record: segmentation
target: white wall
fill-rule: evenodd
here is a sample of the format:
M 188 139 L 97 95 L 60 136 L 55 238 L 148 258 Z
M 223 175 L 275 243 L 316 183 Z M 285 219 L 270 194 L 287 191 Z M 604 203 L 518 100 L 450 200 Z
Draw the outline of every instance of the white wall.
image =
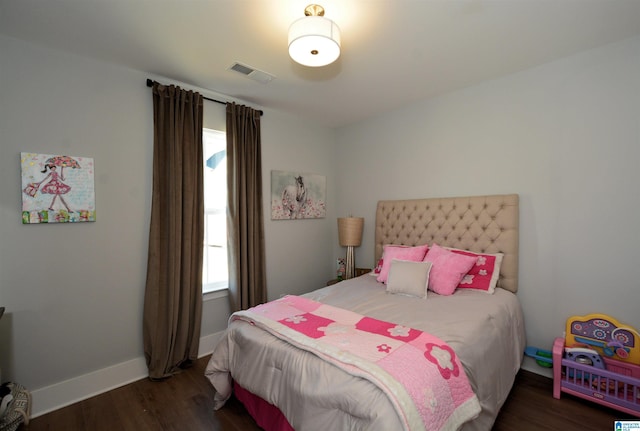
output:
M 634 38 L 449 94 L 343 128 L 338 132 L 337 141 L 342 163 L 336 174 L 339 185 L 338 209 L 346 208 L 366 218 L 363 244 L 356 252 L 356 260 L 362 264 L 373 265 L 373 225 L 376 201 L 380 199 L 518 193 L 521 199 L 520 218 L 520 297 L 525 313 L 528 342 L 537 347 L 551 348 L 554 337 L 562 335 L 566 319 L 573 315 L 599 312 L 612 315 L 631 325 L 640 328 L 640 281 L 635 272 L 638 261 L 640 194 L 640 38 Z M 527 362 L 526 367 L 540 373 L 540 368 Z
M 345 253 L 336 242 L 336 217 L 351 214 L 366 217 L 363 245 L 356 250 L 357 266 L 373 265 L 373 223 L 375 204 L 380 199 L 518 192 L 521 198 L 520 292 L 530 344 L 545 348 L 562 332 L 567 316 L 595 312 L 609 313 L 638 328 L 639 287 L 634 271 L 640 231 L 635 224 L 640 207 L 638 159 L 640 152 L 640 38 L 635 38 L 433 99 L 332 132 L 267 108 L 262 121 L 264 199 L 269 299 L 322 286 L 333 275 L 335 258 Z M 144 73 L 61 53 L 0 36 L 0 172 L 0 304 L 8 308 L 0 324 L 0 365 L 5 380 L 17 380 L 38 394 L 54 394 L 70 401 L 80 390 L 62 394 L 69 381 L 105 387 L 127 378 L 139 378 L 142 355 L 141 327 L 151 186 L 152 126 L 151 96 Z M 20 218 L 20 185 L 19 152 L 60 153 L 95 158 L 97 222 L 70 225 L 22 225 Z M 271 169 L 326 174 L 328 216 L 322 220 L 271 221 L 269 217 L 269 181 Z M 210 337 L 225 327 L 229 309 L 225 297 L 205 302 L 202 336 Z M 207 104 L 205 109 L 215 122 L 222 120 L 223 108 Z M 34 396 L 34 412 L 46 410 L 42 397 Z
M 334 247 L 337 242 L 336 200 L 337 196 L 337 183 L 335 179 L 336 166 L 334 154 L 335 140 L 335 132 L 309 123 L 292 120 L 287 116 L 272 112 L 262 121 L 263 143 L 263 156 L 265 239 L 267 246 L 266 259 L 269 287 L 269 301 L 286 294 L 299 294 L 325 286 L 327 280 L 335 277 L 335 261 L 332 257 Z M 327 213 L 325 219 L 287 220 L 270 220 L 270 170 L 294 170 L 298 172 L 318 174 L 326 176 L 327 198 Z
M 51 397 L 63 404 L 79 396 L 143 376 L 142 317 L 151 190 L 153 134 L 151 90 L 144 85 L 148 74 L 48 49 L 0 36 L 0 172 L 0 305 L 7 307 L 0 324 L 0 366 L 3 380 L 16 380 L 34 392 L 34 414 L 53 408 Z M 335 138 L 332 130 L 318 128 L 264 107 L 265 114 L 262 119 L 263 169 L 268 287 L 270 299 L 285 293 L 301 293 L 323 285 L 332 275 L 333 238 L 325 233 L 331 229 L 334 209 L 326 219 L 270 222 L 268 208 L 271 169 L 299 170 L 328 176 L 328 208 L 335 208 L 334 162 L 331 156 Z M 91 157 L 95 160 L 96 223 L 21 225 L 20 156 L 21 151 Z M 229 312 L 227 297 L 205 301 L 201 336 L 209 338 L 225 328 Z M 206 126 L 224 125 L 224 106 L 205 102 Z M 220 99 L 225 97 L 203 91 L 206 96 Z

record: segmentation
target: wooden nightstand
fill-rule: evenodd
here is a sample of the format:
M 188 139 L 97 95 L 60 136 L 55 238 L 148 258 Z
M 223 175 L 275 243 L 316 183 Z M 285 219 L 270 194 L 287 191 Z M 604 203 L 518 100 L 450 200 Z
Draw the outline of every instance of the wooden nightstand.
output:
M 371 268 L 355 268 L 355 277 L 359 277 L 360 276 L 368 273 L 371 272 Z M 329 286 L 337 283 L 344 280 L 345 279 L 340 279 L 337 278 L 327 281 L 326 286 Z
M 355 268 L 355 276 L 358 277 L 365 274 L 369 273 L 373 270 L 370 268 Z

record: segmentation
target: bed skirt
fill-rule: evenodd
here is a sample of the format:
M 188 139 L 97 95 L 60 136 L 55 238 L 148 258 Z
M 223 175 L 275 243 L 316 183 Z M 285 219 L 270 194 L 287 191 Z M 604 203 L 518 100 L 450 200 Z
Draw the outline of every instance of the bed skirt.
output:
M 234 381 L 234 392 L 236 397 L 246 408 L 249 413 L 254 419 L 258 425 L 266 431 L 295 431 L 281 411 L 275 406 L 269 403 L 260 397 L 248 391 Z

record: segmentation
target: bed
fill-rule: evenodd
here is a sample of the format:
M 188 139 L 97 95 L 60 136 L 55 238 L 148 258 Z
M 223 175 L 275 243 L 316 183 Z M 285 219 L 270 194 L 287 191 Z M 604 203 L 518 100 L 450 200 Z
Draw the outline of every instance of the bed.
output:
M 458 288 L 451 294 L 437 294 L 429 290 L 424 298 L 387 291 L 392 284 L 391 277 L 386 284 L 378 281 L 379 275 L 364 275 L 313 291 L 295 299 L 337 310 L 344 310 L 377 322 L 390 322 L 442 340 L 455 352 L 479 407 L 470 417 L 462 416 L 439 427 L 443 429 L 489 430 L 508 395 L 521 364 L 525 346 L 524 323 L 521 308 L 516 295 L 518 284 L 518 229 L 519 225 L 518 194 L 380 201 L 377 205 L 375 227 L 375 262 L 390 254 L 388 245 L 399 245 L 412 249 L 424 245 L 456 249 L 462 254 L 469 252 L 500 256 L 499 272 L 492 278 L 496 286 L 492 293 L 472 288 Z M 264 328 L 260 320 L 232 316 L 227 330 L 215 348 L 205 372 L 215 391 L 215 409 L 221 408 L 234 390 L 261 427 L 268 430 L 376 430 L 429 429 L 423 425 L 412 426 L 398 407 L 398 402 L 374 379 L 335 364 L 316 350 L 300 346 L 295 337 L 279 337 Z M 397 266 L 388 274 L 401 274 Z

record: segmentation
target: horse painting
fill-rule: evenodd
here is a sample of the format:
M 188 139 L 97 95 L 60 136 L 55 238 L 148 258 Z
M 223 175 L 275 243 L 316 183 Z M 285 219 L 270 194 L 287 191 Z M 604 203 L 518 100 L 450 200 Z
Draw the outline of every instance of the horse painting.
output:
M 324 218 L 326 215 L 326 177 L 321 175 L 310 173 L 304 173 L 293 171 L 281 171 L 273 170 L 271 173 L 271 216 L 272 220 L 294 220 Z
M 303 211 L 306 201 L 306 190 L 302 176 L 295 176 L 295 185 L 290 185 L 284 188 L 282 195 L 282 207 L 284 211 L 288 216 L 288 218 L 293 219 L 299 218 Z

